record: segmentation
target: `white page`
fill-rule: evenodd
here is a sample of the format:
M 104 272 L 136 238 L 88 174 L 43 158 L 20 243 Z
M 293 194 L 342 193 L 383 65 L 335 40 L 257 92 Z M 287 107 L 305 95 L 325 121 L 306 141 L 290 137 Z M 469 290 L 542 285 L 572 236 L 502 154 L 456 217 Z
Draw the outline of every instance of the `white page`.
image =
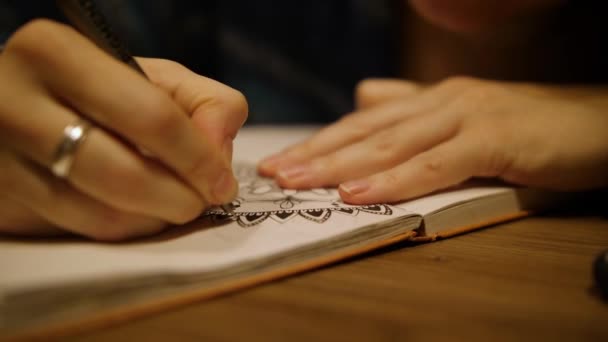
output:
M 499 194 L 509 192 L 513 192 L 513 187 L 505 186 L 476 186 L 474 187 L 466 187 L 438 193 L 431 196 L 422 197 L 417 199 L 397 204 L 394 206 L 425 216 L 431 214 L 437 211 L 460 203 L 464 203 L 475 199 Z
M 108 244 L 85 241 L 47 242 L 17 241 L 0 241 L 0 296 L 16 290 L 82 280 L 101 279 L 105 277 L 142 275 L 163 272 L 190 272 L 211 270 L 236 264 L 242 261 L 260 258 L 343 234 L 358 228 L 408 214 L 403 210 L 380 206 L 375 208 L 353 207 L 341 203 L 336 190 L 289 191 L 266 185 L 273 183 L 262 179 L 260 185 L 250 180 L 240 184 L 240 207 L 234 210 L 241 215 L 248 211 L 267 211 L 259 222 L 243 221 L 244 216 L 228 224 L 208 227 L 208 221 L 193 223 L 180 229 L 189 233 L 163 241 L 146 240 L 125 244 Z M 276 151 L 286 145 L 310 134 L 313 129 L 252 128 L 243 130 L 237 139 L 234 159 L 247 160 L 257 160 L 267 152 Z M 245 169 L 244 174 L 252 174 L 252 169 Z
M 159 237 L 125 244 L 105 244 L 86 241 L 48 242 L 17 241 L 13 240 L 0 241 L 0 299 L 8 293 L 35 286 L 42 286 L 82 280 L 101 279 L 105 277 L 143 275 L 164 272 L 198 272 L 216 269 L 271 255 L 350 232 L 360 227 L 415 213 L 425 214 L 455 203 L 504 191 L 500 188 L 462 189 L 395 205 L 384 205 L 368 207 L 351 207 L 340 202 L 336 189 L 315 189 L 307 191 L 282 190 L 264 180 L 251 182 L 252 169 L 245 169 L 239 176 L 249 180 L 240 184 L 238 208 L 234 209 L 239 219 L 229 224 L 210 226 L 208 221 L 195 222 L 172 232 L 187 232 L 159 242 Z M 284 147 L 310 136 L 318 128 L 314 127 L 262 127 L 248 127 L 239 133 L 235 143 L 234 160 L 254 162 L 269 154 L 280 150 Z M 245 214 L 250 211 L 265 211 L 260 216 L 251 218 Z
M 304 140 L 312 135 L 321 128 L 318 126 L 261 126 L 255 126 L 247 127 L 239 132 L 235 140 L 234 153 L 234 160 L 238 161 L 255 163 L 268 156 L 279 151 L 285 147 Z

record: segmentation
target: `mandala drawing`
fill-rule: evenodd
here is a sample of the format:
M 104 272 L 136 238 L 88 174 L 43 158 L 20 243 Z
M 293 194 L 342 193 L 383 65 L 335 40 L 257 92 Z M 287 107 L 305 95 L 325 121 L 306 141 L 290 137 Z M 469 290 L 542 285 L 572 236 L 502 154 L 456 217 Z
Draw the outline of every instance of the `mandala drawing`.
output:
M 227 220 L 234 220 L 242 227 L 250 227 L 258 225 L 270 218 L 279 223 L 284 223 L 296 217 L 300 217 L 316 223 L 323 223 L 330 219 L 333 213 L 355 216 L 361 213 L 380 215 L 391 215 L 393 211 L 390 206 L 382 204 L 370 205 L 349 205 L 342 202 L 336 189 L 320 189 L 302 190 L 282 189 L 272 179 L 260 177 L 255 170 L 255 166 L 248 164 L 237 164 L 234 168 L 235 174 L 239 182 L 239 195 L 231 204 L 233 213 L 228 213 L 219 207 L 215 207 L 207 211 L 204 215 L 220 221 Z

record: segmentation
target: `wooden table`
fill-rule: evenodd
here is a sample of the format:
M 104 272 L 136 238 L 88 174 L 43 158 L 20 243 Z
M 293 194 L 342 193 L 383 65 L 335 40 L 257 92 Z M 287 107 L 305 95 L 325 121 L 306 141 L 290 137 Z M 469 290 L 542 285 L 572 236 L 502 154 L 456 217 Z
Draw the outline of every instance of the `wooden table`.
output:
M 199 303 L 111 328 L 71 338 L 72 341 L 153 341 L 164 340 L 197 341 L 268 340 L 275 341 L 312 340 L 316 341 L 353 340 L 383 341 L 404 340 L 427 340 L 518 341 L 523 340 L 546 341 L 564 340 L 579 341 L 608 341 L 608 303 L 601 300 L 593 287 L 591 263 L 601 250 L 608 249 L 608 219 L 599 212 L 575 215 L 535 217 L 504 224 L 435 243 L 397 246 L 343 263 L 213 300 Z

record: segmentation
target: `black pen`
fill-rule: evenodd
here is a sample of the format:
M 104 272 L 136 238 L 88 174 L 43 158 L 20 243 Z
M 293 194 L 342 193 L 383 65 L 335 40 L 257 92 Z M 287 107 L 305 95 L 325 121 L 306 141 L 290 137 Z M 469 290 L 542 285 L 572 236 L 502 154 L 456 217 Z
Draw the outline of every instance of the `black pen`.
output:
M 93 0 L 56 0 L 56 4 L 73 26 L 98 46 L 109 54 L 125 63 L 144 76 L 146 76 L 143 70 L 132 56 L 118 37 L 103 14 L 98 8 L 96 4 Z
M 98 8 L 94 0 L 56 0 L 56 4 L 73 26 L 103 50 L 112 56 L 125 63 L 145 77 L 147 78 L 146 74 L 115 33 L 111 26 L 104 15 Z M 226 204 L 220 206 L 228 215 L 233 216 L 232 206 Z

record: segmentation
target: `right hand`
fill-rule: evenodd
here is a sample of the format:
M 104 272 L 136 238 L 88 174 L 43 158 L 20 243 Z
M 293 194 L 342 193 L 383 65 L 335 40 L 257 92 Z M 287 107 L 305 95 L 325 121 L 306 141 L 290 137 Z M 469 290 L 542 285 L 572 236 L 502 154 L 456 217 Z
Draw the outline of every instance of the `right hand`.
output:
M 230 165 L 231 141 L 247 116 L 247 103 L 240 93 L 212 80 L 196 75 L 174 62 L 144 59 L 142 65 L 152 82 L 105 53 L 70 27 L 46 20 L 36 20 L 24 26 L 10 38 L 0 58 L 0 175 L 0 232 L 21 235 L 44 235 L 67 231 L 99 240 L 114 241 L 157 232 L 171 224 L 181 224 L 197 218 L 207 206 L 229 202 L 236 195 L 237 187 Z M 65 127 L 80 118 L 85 118 L 94 124 L 85 141 L 78 147 L 69 176 L 65 180 L 55 177 L 49 170 Z M 153 158 L 142 157 L 138 147 L 150 152 Z

